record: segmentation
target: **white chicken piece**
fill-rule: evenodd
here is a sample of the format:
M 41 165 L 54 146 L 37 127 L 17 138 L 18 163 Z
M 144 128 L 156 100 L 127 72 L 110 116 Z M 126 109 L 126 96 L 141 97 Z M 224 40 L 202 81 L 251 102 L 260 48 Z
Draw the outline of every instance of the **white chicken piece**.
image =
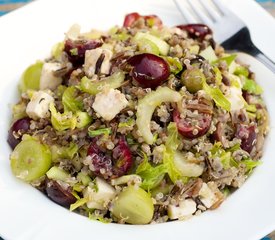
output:
M 44 118 L 48 117 L 50 113 L 49 110 L 50 103 L 54 102 L 54 98 L 48 93 L 44 91 L 36 91 L 31 98 L 31 100 L 28 104 L 26 108 L 26 112 L 29 117 L 35 120 L 39 119 L 40 118 Z
M 114 188 L 105 181 L 102 179 L 98 177 L 96 177 L 95 180 L 95 188 L 88 186 L 84 192 L 84 198 L 88 199 L 87 204 L 88 208 L 93 208 L 102 210 L 106 208 L 107 204 L 116 196 L 116 192 Z
M 40 90 L 43 90 L 48 89 L 52 90 L 56 89 L 56 87 L 60 85 L 62 81 L 62 78 L 60 77 L 56 77 L 54 74 L 55 71 L 61 68 L 61 64 L 59 63 L 54 63 L 50 62 L 48 63 L 44 63 L 42 68 L 40 80 Z
M 205 207 L 209 208 L 215 203 L 219 200 L 218 199 L 215 194 L 209 187 L 206 183 L 203 183 L 202 187 L 199 192 L 199 197 L 201 202 L 203 203 Z
M 168 215 L 170 219 L 188 218 L 189 217 L 194 213 L 195 213 L 196 209 L 196 204 L 194 200 L 190 199 L 185 199 L 179 203 L 179 206 L 171 205 L 168 206 Z
M 109 121 L 113 119 L 119 112 L 127 106 L 128 102 L 124 94 L 119 91 L 120 90 L 110 89 L 103 89 L 103 91 L 97 94 L 96 95 L 95 100 L 92 106 L 93 109 L 103 118 L 107 121 Z
M 95 74 L 97 62 L 102 54 L 104 55 L 104 57 L 100 67 L 99 72 L 103 74 L 109 74 L 110 69 L 111 65 L 110 61 L 113 55 L 112 51 L 108 50 L 109 49 L 95 48 L 97 49 L 88 50 L 85 52 L 85 56 L 84 69 L 86 75 L 90 77 Z

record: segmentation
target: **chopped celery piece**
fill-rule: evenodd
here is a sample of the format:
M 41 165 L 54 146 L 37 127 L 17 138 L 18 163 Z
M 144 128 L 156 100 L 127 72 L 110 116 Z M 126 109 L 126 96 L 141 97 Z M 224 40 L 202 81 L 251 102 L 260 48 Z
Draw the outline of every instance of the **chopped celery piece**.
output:
M 88 200 L 86 198 L 82 198 L 80 199 L 79 199 L 74 203 L 70 205 L 70 211 L 73 211 L 81 206 L 82 206 L 87 203 Z
M 64 42 L 59 42 L 57 43 L 52 47 L 51 54 L 54 58 L 58 60 L 59 59 L 61 58 L 61 55 L 64 49 L 64 44 L 65 46 Z
M 43 176 L 47 172 L 51 165 L 52 160 L 51 159 L 51 153 L 48 146 L 42 144 L 37 140 L 31 137 L 29 137 L 24 139 L 16 146 L 10 157 L 11 163 L 11 168 L 14 175 L 19 178 L 23 180 L 28 182 L 36 180 Z
M 159 49 L 156 44 L 155 44 L 151 41 L 147 39 L 143 38 L 140 39 L 136 41 L 140 52 L 150 53 L 152 54 L 159 55 Z
M 244 76 L 244 81 L 242 89 L 248 91 L 250 93 L 254 94 L 259 95 L 263 93 L 263 89 L 253 80 L 249 79 L 245 77 Z
M 215 52 L 211 46 L 208 46 L 208 47 L 200 52 L 199 55 L 203 57 L 211 63 L 216 61 L 218 59 L 215 53 Z
M 30 89 L 35 90 L 39 90 L 40 86 L 40 78 L 43 65 L 43 62 L 39 61 L 36 62 L 36 63 L 29 66 L 24 72 L 21 78 L 19 88 L 21 92 L 25 92 Z
M 132 174 L 128 175 L 125 175 L 117 178 L 111 179 L 111 185 L 119 185 L 126 184 L 130 182 L 141 182 L 142 180 L 140 176 L 136 174 Z
M 58 131 L 62 131 L 68 129 L 75 129 L 77 123 L 77 119 L 76 118 L 72 113 L 73 112 L 67 112 L 61 113 L 57 112 L 57 111 L 53 103 L 51 103 L 50 106 L 51 118 L 51 122 L 55 130 L 56 129 Z
M 77 176 L 77 180 L 78 179 L 84 184 L 82 185 L 88 186 L 91 181 L 92 183 L 92 179 L 87 175 L 82 172 L 79 172 Z
M 242 75 L 246 77 L 250 76 L 249 75 L 249 72 L 247 68 L 243 66 L 237 66 L 234 72 L 235 75 Z
M 205 82 L 203 84 L 203 88 L 206 93 L 213 99 L 217 106 L 221 107 L 222 108 L 227 111 L 230 111 L 231 109 L 231 104 L 228 100 L 223 94 L 219 88 L 215 88 L 210 86 Z
M 145 39 L 150 41 L 157 46 L 158 49 L 160 54 L 163 55 L 167 55 L 169 51 L 170 47 L 165 41 L 155 36 L 150 34 L 151 33 L 146 33 L 138 32 L 134 37 L 134 41 L 140 41 L 141 39 Z
M 73 86 L 69 87 L 64 91 L 64 92 L 62 96 L 62 102 L 64 106 L 65 111 L 70 111 L 75 112 L 84 110 L 83 109 L 83 105 L 82 101 L 77 99 L 77 88 Z
M 173 57 L 167 56 L 169 57 L 164 57 L 164 58 L 169 65 L 170 69 L 170 72 L 176 74 L 178 74 L 183 68 L 182 64 L 179 59 L 180 58 L 174 57 Z
M 152 219 L 154 211 L 154 207 L 153 202 L 149 194 L 141 188 L 133 186 L 128 186 L 119 194 L 113 203 L 113 207 L 112 212 L 116 218 L 120 219 L 124 219 L 126 223 L 135 224 L 145 224 L 149 223 Z
M 150 129 L 150 124 L 153 113 L 156 107 L 160 105 L 164 102 L 177 102 L 181 100 L 181 95 L 177 92 L 167 87 L 160 87 L 156 89 L 158 90 L 153 91 L 140 100 L 139 100 L 137 108 L 137 116 L 136 123 L 139 130 L 146 143 L 151 144 L 153 144 L 154 140 L 154 137 Z
M 52 157 L 52 161 L 55 162 L 59 160 L 60 158 L 67 159 L 72 159 L 76 155 L 78 151 L 78 147 L 76 143 L 71 142 L 68 147 L 63 146 L 53 145 L 49 148 L 51 148 Z
M 58 167 L 54 166 L 51 168 L 50 168 L 46 174 L 49 179 L 64 181 L 65 182 L 71 177 L 69 173 L 68 173 L 64 170 Z
M 119 88 L 122 84 L 124 82 L 125 74 L 122 72 L 118 72 L 102 80 L 98 81 L 92 81 L 86 77 L 86 76 L 81 79 L 81 82 L 80 89 L 84 92 L 88 93 L 92 95 L 95 95 L 103 90 L 104 87 L 113 88 Z
M 92 117 L 86 112 L 76 112 L 75 116 L 77 121 L 76 124 L 76 128 L 83 128 L 89 125 L 92 121 Z
M 88 129 L 88 133 L 90 137 L 93 137 L 101 135 L 110 135 L 111 133 L 111 128 L 101 128 L 103 129 L 91 130 Z

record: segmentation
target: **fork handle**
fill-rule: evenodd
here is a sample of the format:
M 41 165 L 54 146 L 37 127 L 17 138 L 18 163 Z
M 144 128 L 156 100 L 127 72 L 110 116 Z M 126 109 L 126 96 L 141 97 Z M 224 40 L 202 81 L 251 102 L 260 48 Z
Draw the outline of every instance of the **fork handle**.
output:
M 244 27 L 231 39 L 222 43 L 221 45 L 226 49 L 229 50 L 235 50 L 244 52 L 253 56 L 261 62 L 267 67 L 274 73 L 275 73 L 275 63 L 262 52 L 254 45 L 250 37 L 250 35 L 249 31 L 247 27 Z

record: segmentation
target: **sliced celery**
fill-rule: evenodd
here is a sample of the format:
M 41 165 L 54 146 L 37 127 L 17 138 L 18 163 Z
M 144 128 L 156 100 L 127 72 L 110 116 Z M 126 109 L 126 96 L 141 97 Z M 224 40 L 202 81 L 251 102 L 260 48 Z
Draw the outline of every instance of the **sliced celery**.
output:
M 102 80 L 98 81 L 92 81 L 86 77 L 86 76 L 81 79 L 81 82 L 80 89 L 84 92 L 91 94 L 91 95 L 95 95 L 103 90 L 104 87 L 113 88 L 113 89 L 118 88 L 121 86 L 124 81 L 125 75 L 123 72 L 118 72 Z
M 139 100 L 137 108 L 137 116 L 136 123 L 139 130 L 146 143 L 151 144 L 153 144 L 154 140 L 154 137 L 150 129 L 150 124 L 153 113 L 156 107 L 160 105 L 164 102 L 177 102 L 181 100 L 181 95 L 177 92 L 168 88 L 169 87 L 159 87 L 157 90 L 147 94 L 143 99 Z

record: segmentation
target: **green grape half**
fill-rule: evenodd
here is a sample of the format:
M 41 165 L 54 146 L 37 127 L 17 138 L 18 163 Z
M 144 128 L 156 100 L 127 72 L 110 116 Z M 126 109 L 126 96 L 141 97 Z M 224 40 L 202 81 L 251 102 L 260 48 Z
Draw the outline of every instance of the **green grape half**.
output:
M 38 140 L 31 138 L 27 138 L 20 142 L 16 147 L 12 153 L 10 158 L 11 162 L 11 168 L 14 175 L 19 178 L 27 182 L 33 181 L 38 179 L 44 175 L 47 172 L 51 165 L 51 153 L 49 148 L 45 145 L 41 144 Z
M 21 92 L 25 92 L 28 90 L 39 90 L 40 84 L 40 78 L 43 65 L 43 62 L 39 61 L 36 62 L 36 63 L 29 66 L 24 72 L 21 78 L 21 82 L 20 83 L 19 88 Z
M 149 223 L 152 219 L 154 211 L 153 201 L 148 193 L 144 190 L 138 187 L 133 186 L 129 186 L 119 194 L 114 202 L 113 210 L 112 211 L 115 217 L 119 219 L 124 219 L 126 223 L 135 224 L 145 224 Z

